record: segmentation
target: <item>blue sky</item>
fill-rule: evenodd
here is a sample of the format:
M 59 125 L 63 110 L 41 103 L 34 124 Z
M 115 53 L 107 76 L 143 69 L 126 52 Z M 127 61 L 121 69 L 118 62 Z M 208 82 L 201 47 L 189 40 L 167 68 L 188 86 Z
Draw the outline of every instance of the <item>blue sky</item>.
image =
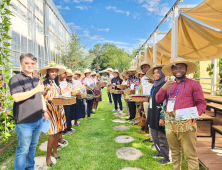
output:
M 86 49 L 92 48 L 98 42 L 102 43 L 109 42 L 116 44 L 119 48 L 124 48 L 127 50 L 132 51 L 133 48 L 138 47 L 140 41 L 142 45 L 145 41 L 154 30 L 161 20 L 165 15 L 176 0 L 53 0 L 60 12 L 63 17 L 68 24 L 71 30 L 75 30 L 75 33 L 77 33 L 81 39 L 82 45 L 87 45 Z M 171 18 L 169 17 L 166 23 L 161 27 L 160 31 L 169 31 L 171 27 Z M 183 0 L 183 3 L 180 5 L 193 4 L 199 4 L 204 0 Z M 159 40 L 162 38 L 162 34 L 156 38 Z

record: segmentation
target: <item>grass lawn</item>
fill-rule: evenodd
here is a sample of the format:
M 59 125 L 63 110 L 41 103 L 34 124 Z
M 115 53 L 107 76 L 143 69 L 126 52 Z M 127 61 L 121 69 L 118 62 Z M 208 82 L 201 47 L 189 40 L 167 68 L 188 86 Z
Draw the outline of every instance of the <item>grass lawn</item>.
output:
M 58 151 L 58 155 L 62 158 L 50 169 L 65 170 L 118 170 L 124 167 L 137 167 L 141 168 L 145 170 L 172 170 L 172 164 L 164 165 L 160 165 L 156 162 L 160 159 L 153 159 L 150 155 L 156 152 L 150 149 L 152 143 L 142 143 L 143 140 L 147 139 L 147 137 L 143 137 L 144 132 L 137 132 L 137 130 L 141 128 L 136 126 L 131 126 L 128 122 L 123 124 L 130 126 L 130 129 L 125 131 L 117 131 L 113 130 L 113 126 L 121 124 L 112 122 L 112 119 L 118 118 L 113 115 L 112 109 L 114 108 L 113 105 L 108 105 L 108 99 L 106 89 L 103 89 L 103 101 L 99 103 L 98 111 L 91 116 L 92 120 L 85 120 L 81 122 L 79 127 L 73 127 L 78 131 L 68 136 L 63 137 L 68 140 L 69 144 L 67 147 L 65 147 Z M 129 161 L 122 159 L 118 159 L 116 155 L 116 150 L 122 147 L 133 147 L 139 149 L 143 154 L 141 157 L 134 161 Z M 128 135 L 132 136 L 136 139 L 130 143 L 124 144 L 115 142 L 115 137 L 119 135 Z M 13 169 L 13 164 L 15 153 L 7 161 L 7 169 Z M 40 151 L 37 147 L 36 156 L 42 156 L 46 155 L 46 152 Z M 39 144 L 47 140 L 48 136 L 42 134 Z M 186 163 L 183 158 L 182 170 L 188 169 Z M 124 102 L 124 111 L 126 108 Z

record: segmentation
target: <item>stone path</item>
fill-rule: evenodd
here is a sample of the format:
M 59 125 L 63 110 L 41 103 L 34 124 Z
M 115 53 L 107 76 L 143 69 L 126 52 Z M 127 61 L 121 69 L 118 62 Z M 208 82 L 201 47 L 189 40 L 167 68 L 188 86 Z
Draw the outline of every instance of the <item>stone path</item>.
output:
M 143 170 L 143 169 L 135 167 L 125 167 L 121 169 L 119 170 Z
M 117 113 L 115 113 L 112 115 L 120 117 L 125 116 L 128 114 L 122 113 L 123 114 Z
M 39 149 L 43 151 L 47 151 L 47 147 L 48 141 L 46 141 L 42 143 L 39 147 Z M 64 140 L 68 143 L 65 145 L 64 145 L 60 143 L 58 144 L 61 145 L 63 147 L 69 146 L 67 145 L 69 144 L 67 140 L 63 139 Z M 62 148 L 58 149 L 59 150 Z
M 139 158 L 141 155 L 142 157 L 142 152 L 138 149 L 131 147 L 123 147 L 119 149 L 118 149 L 116 153 L 118 157 L 119 158 L 127 160 L 135 160 Z
M 119 119 L 114 119 L 111 121 L 118 123 L 126 123 L 128 121 L 125 119 L 121 119 L 117 118 Z
M 46 157 L 44 156 L 38 156 L 40 157 L 36 157 L 34 158 L 35 162 L 35 168 L 39 170 L 44 170 L 48 169 L 47 165 L 46 164 Z M 56 159 L 53 157 L 51 157 L 51 159 L 54 165 L 55 163 L 56 165 Z
M 121 143 L 128 143 L 134 140 L 134 138 L 130 136 L 126 135 L 119 135 L 121 136 L 117 136 L 115 139 L 116 142 Z
M 114 130 L 118 130 L 122 131 L 130 129 L 128 128 L 130 127 L 123 125 L 118 125 L 113 127 Z

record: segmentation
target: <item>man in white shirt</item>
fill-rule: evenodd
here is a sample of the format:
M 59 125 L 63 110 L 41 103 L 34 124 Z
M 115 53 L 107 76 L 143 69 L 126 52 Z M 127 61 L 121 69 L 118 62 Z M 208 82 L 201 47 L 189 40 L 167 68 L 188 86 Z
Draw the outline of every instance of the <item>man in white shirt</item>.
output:
M 148 78 L 146 75 L 146 73 L 152 66 L 153 68 L 154 63 L 151 61 L 143 61 L 139 67 L 137 69 L 138 71 L 142 71 L 145 75 L 143 76 L 141 80 L 141 84 L 143 89 L 143 94 L 148 95 L 150 95 L 150 91 L 153 85 L 154 80 Z M 138 109 L 139 113 L 143 108 L 146 118 L 148 118 L 148 109 L 149 103 L 147 102 L 143 102 L 145 103 L 140 103 L 140 105 Z M 149 141 L 150 142 L 154 141 L 152 140 L 152 136 L 150 135 L 148 135 L 148 133 L 151 134 L 151 130 L 149 127 L 149 131 L 147 126 L 146 125 L 145 129 L 145 132 L 147 132 L 143 135 L 146 136 L 150 136 L 150 138 L 149 139 L 144 141 L 145 142 Z

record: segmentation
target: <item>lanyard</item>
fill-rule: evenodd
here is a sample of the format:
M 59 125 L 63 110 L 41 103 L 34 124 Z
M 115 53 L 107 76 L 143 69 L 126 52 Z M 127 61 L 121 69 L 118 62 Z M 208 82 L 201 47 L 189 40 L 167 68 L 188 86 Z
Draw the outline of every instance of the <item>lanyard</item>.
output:
M 155 89 L 155 87 L 153 86 L 150 93 L 150 97 L 154 96 L 153 95 L 153 93 Z
M 177 90 L 176 94 L 175 95 L 175 99 L 177 95 L 179 90 L 183 83 L 183 81 Z M 170 99 L 171 92 L 171 88 L 169 91 L 169 97 Z

